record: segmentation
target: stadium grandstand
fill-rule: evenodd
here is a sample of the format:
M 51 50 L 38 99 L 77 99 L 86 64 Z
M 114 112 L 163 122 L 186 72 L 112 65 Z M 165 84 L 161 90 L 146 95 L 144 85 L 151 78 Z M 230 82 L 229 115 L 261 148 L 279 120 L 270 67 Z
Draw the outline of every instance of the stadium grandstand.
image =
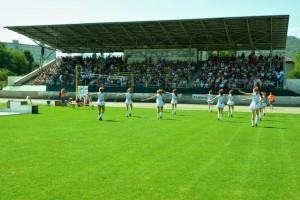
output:
M 261 16 L 239 17 L 196 19 L 124 22 L 52 25 L 18 26 L 10 26 L 4 28 L 14 31 L 46 45 L 50 48 L 69 54 L 77 53 L 77 56 L 66 56 L 52 61 L 20 79 L 15 81 L 14 85 L 46 85 L 46 91 L 59 91 L 62 87 L 66 87 L 68 91 L 75 91 L 75 84 L 89 86 L 89 91 L 97 91 L 99 86 L 109 87 L 108 91 L 114 92 L 124 90 L 129 86 L 134 86 L 136 92 L 144 93 L 155 92 L 157 88 L 181 88 L 181 93 L 191 94 L 200 93 L 207 93 L 208 89 L 223 89 L 240 88 L 249 89 L 258 84 L 265 90 L 271 91 L 280 90 L 275 94 L 290 95 L 298 95 L 286 89 L 286 59 L 284 55 L 286 44 L 289 15 L 277 15 L 275 16 Z M 203 54 L 209 51 L 228 51 L 233 52 L 233 56 L 227 57 L 216 55 L 203 60 Z M 78 56 L 78 54 L 93 53 L 91 57 Z M 120 52 L 121 56 L 112 56 L 116 52 Z M 283 52 L 275 55 L 275 51 Z M 105 52 L 110 56 L 104 57 Z M 76 68 L 79 76 L 75 79 L 77 75 Z

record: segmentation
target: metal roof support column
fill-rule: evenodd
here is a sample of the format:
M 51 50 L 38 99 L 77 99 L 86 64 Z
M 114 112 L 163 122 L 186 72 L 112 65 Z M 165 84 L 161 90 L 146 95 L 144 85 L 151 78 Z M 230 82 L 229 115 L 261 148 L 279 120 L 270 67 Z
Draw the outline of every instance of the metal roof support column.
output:
M 283 80 L 283 89 L 286 89 L 286 76 L 287 78 L 286 73 L 286 56 L 283 56 L 283 61 L 282 59 L 283 65 L 283 73 L 284 71 Z
M 102 59 L 103 57 L 104 59 L 104 49 L 101 49 L 100 55 Z
M 188 58 L 188 83 L 190 80 L 190 76 L 191 62 L 191 38 L 190 40 L 189 51 L 188 55 L 189 53 Z
M 44 58 L 45 47 L 41 46 L 41 52 L 40 56 L 41 54 L 40 59 L 40 66 L 39 67 L 41 68 L 43 66 Z
M 198 53 L 198 61 L 202 61 L 203 53 L 203 51 L 197 51 Z
M 273 26 L 272 22 L 273 22 L 271 17 L 270 26 L 270 31 L 271 29 L 270 34 L 270 67 L 272 70 L 272 65 L 273 51 L 273 39 L 272 41 L 273 37 L 273 33 L 272 30 Z M 274 65 L 274 69 L 275 71 L 275 67 Z

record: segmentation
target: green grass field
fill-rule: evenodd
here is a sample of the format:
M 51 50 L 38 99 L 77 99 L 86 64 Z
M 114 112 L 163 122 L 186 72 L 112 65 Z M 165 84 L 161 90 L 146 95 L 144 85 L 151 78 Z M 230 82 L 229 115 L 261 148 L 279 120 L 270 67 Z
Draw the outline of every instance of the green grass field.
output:
M 176 116 L 171 115 L 171 111 L 166 108 L 162 120 L 156 119 L 156 111 L 153 103 L 153 109 L 134 108 L 132 117 L 125 118 L 125 108 L 107 108 L 103 121 L 97 121 L 97 111 L 87 107 L 74 109 L 67 107 L 39 106 L 40 114 L 9 116 L 0 116 L 0 199 L 10 200 L 21 199 L 147 199 L 283 199 L 300 199 L 300 140 L 299 129 L 300 115 L 290 114 L 267 114 L 257 127 L 251 128 L 250 113 L 235 112 L 233 118 L 228 118 L 226 111 L 223 122 L 217 121 L 216 112 L 212 114 L 199 110 L 178 110 Z

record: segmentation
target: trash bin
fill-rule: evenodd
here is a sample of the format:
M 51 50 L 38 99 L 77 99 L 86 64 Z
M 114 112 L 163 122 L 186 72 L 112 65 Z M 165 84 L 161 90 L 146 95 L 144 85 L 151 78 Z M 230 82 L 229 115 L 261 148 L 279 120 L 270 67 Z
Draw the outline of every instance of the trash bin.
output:
M 9 100 L 5 103 L 7 104 L 7 108 L 10 108 L 10 100 Z

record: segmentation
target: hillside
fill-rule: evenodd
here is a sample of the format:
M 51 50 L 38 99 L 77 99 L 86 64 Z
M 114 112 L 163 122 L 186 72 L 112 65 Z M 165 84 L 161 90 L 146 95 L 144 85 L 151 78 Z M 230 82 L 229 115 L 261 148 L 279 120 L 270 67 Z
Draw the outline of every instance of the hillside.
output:
M 286 49 L 286 55 L 292 59 L 292 60 L 296 59 L 294 57 L 296 53 L 300 51 L 300 39 L 296 37 L 292 36 L 288 36 L 287 38 Z

